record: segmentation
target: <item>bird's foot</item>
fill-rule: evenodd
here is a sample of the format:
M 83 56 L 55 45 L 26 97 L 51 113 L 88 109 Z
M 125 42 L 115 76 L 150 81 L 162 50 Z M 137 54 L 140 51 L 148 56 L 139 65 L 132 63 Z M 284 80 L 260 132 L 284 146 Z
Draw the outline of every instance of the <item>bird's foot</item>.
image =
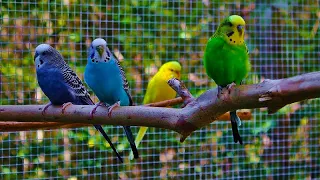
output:
M 66 102 L 68 103 L 64 103 L 62 106 L 62 113 L 63 115 L 68 106 L 73 105 L 71 102 Z
M 45 115 L 45 111 L 53 104 L 50 102 L 47 104 L 46 104 L 42 111 L 42 115 L 44 116 Z
M 95 107 L 91 110 L 90 114 L 90 118 L 93 119 L 93 116 L 96 111 L 98 107 L 104 105 L 104 103 L 102 102 L 97 102 L 99 103 L 95 104 Z
M 117 102 L 109 107 L 108 108 L 108 117 L 111 117 L 112 112 L 114 108 L 119 107 L 120 107 L 120 101 L 117 101 Z
M 232 83 L 227 85 L 228 93 L 230 94 L 232 89 L 237 85 L 233 82 Z

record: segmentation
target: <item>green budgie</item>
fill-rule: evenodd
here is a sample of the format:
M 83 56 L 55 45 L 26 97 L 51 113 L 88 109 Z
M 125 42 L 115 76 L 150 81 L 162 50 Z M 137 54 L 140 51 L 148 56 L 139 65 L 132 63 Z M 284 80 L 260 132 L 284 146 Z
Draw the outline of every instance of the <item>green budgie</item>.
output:
M 228 87 L 228 89 L 235 85 L 240 85 L 242 80 L 247 76 L 251 68 L 248 51 L 247 47 L 244 41 L 244 37 L 245 23 L 244 19 L 240 16 L 236 15 L 232 15 L 227 18 L 223 20 L 214 34 L 209 40 L 206 47 L 204 54 L 204 66 L 209 77 L 213 79 L 219 87 L 219 90 L 223 87 Z M 234 142 L 242 144 L 242 140 L 238 131 L 238 126 L 240 126 L 241 122 L 235 111 L 230 112 L 230 113 Z M 219 91 L 218 96 L 221 92 Z

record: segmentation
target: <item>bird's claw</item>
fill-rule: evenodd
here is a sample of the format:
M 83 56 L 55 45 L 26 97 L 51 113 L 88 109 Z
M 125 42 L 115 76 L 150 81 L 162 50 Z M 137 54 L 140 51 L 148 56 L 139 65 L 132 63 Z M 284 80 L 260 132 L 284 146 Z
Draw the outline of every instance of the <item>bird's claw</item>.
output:
M 232 83 L 227 85 L 228 93 L 230 94 L 232 89 L 237 85 L 233 82 Z
M 50 102 L 47 104 L 46 104 L 42 111 L 42 115 L 44 116 L 45 115 L 45 111 L 53 104 Z
M 93 116 L 96 111 L 98 107 L 104 104 L 103 102 L 97 102 L 99 103 L 95 104 L 95 107 L 91 110 L 90 114 L 90 118 L 93 119 Z
M 119 107 L 120 107 L 120 101 L 117 101 L 116 103 L 108 107 L 108 117 L 111 117 L 112 112 L 114 108 Z
M 62 106 L 62 113 L 63 115 L 65 111 L 68 106 L 73 105 L 71 102 L 66 102 L 68 103 L 64 103 Z

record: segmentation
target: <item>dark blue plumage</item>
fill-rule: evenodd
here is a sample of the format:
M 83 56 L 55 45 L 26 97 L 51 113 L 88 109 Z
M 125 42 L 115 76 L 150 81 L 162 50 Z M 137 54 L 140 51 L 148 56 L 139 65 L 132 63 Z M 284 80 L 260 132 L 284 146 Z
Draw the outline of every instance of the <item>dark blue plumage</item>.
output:
M 34 57 L 38 82 L 40 87 L 44 93 L 49 99 L 53 105 L 62 105 L 66 103 L 70 102 L 77 105 L 94 105 L 93 101 L 91 100 L 88 92 L 84 86 L 81 81 L 74 72 L 63 59 L 60 53 L 49 45 L 45 44 L 40 44 L 36 49 L 35 55 Z M 116 154 L 120 161 L 123 162 L 121 156 L 119 155 L 110 139 L 100 125 L 93 125 L 104 137 L 108 142 L 113 150 Z

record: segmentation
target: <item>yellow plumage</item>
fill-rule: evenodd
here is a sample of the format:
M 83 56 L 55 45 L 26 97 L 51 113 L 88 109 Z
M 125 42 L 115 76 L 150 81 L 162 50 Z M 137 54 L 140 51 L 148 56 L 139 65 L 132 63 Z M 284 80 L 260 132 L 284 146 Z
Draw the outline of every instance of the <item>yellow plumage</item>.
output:
M 168 79 L 175 78 L 180 79 L 181 66 L 179 62 L 175 61 L 171 61 L 162 65 L 159 70 L 149 82 L 147 88 L 146 93 L 144 97 L 143 104 L 147 104 L 152 103 L 163 101 L 175 98 L 176 97 L 176 93 L 167 83 Z M 136 146 L 138 147 L 144 136 L 148 128 L 149 127 L 140 127 L 139 131 L 136 137 L 135 142 Z M 129 158 L 133 160 L 133 155 L 131 151 Z

